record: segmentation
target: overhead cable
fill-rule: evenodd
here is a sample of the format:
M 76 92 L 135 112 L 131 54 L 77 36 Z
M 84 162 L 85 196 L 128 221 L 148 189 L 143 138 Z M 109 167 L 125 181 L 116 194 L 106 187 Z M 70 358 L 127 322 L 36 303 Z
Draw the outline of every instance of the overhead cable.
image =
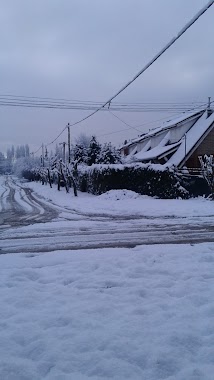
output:
M 132 126 L 116 115 L 109 109 L 110 114 L 111 114 L 120 121 L 127 126 L 141 133 L 143 131 L 141 131 L 135 127 Z
M 58 134 L 60 135 L 56 135 L 58 136 L 52 141 L 46 144 L 46 146 L 48 146 L 54 143 L 62 134 L 67 128 L 67 126 Z
M 29 100 L 29 98 L 24 98 L 20 99 L 14 98 L 4 98 L 0 96 L 0 106 L 24 107 L 37 108 L 45 108 L 69 110 L 69 109 L 76 110 L 96 110 L 97 108 L 96 103 L 85 104 L 84 102 L 74 103 L 57 103 L 56 101 L 52 101 L 48 102 L 43 100 L 37 101 L 39 100 L 33 101 Z M 111 105 L 111 111 L 132 112 L 154 112 L 177 111 L 184 111 L 188 110 L 194 106 L 192 105 L 200 105 L 204 104 L 200 102 L 182 103 L 165 103 L 117 103 Z M 102 108 L 101 111 L 106 111 L 110 109 L 110 108 Z
M 16 101 L 22 103 L 28 102 L 34 104 L 39 104 L 37 103 L 46 104 L 60 104 L 64 105 L 66 104 L 70 105 L 71 104 L 77 104 L 102 105 L 103 101 L 81 100 L 74 99 L 56 98 L 44 97 L 28 96 L 20 95 L 4 94 L 0 94 L 0 100 L 3 101 L 14 102 Z M 172 102 L 153 102 L 155 101 L 149 102 L 126 102 L 122 101 L 124 102 L 117 102 L 111 103 L 111 107 L 114 106 L 139 106 L 143 105 L 147 106 L 156 105 L 169 105 L 174 106 L 178 105 L 183 106 L 190 103 L 184 102 L 180 102 L 176 101 Z M 192 101 L 191 104 L 199 104 L 204 103 L 201 101 Z
M 214 1 L 214 0 L 210 0 L 189 22 L 182 28 L 178 34 L 169 41 L 167 45 L 164 46 L 159 53 L 154 56 L 153 59 L 148 62 L 140 71 L 115 94 L 102 105 L 85 117 L 69 125 L 72 127 L 86 120 L 91 117 L 102 109 L 107 105 L 109 105 L 110 107 L 111 102 L 128 87 L 140 76 L 156 61 L 178 40 L 202 15 L 213 5 Z M 64 128 L 62 132 L 60 134 L 66 129 Z
M 42 144 L 37 150 L 31 153 L 31 154 L 35 154 L 42 148 Z
M 124 124 L 128 126 L 129 128 L 124 129 L 117 131 L 112 132 L 100 135 L 97 137 L 101 136 L 105 136 L 113 134 L 132 129 L 134 129 L 140 132 L 141 133 L 143 133 L 144 132 L 140 130 L 137 128 L 142 127 L 151 124 L 155 123 L 156 122 L 163 121 L 169 118 L 169 116 L 156 120 L 151 121 L 135 126 L 137 127 L 132 126 L 119 117 L 109 110 L 109 111 L 113 116 L 119 120 Z M 205 107 L 207 103 L 203 103 L 202 105 L 198 107 L 194 107 L 191 109 L 188 110 L 191 111 L 196 110 L 198 109 L 199 111 Z M 180 116 L 181 115 L 181 111 L 180 113 L 176 116 Z M 214 101 L 213 100 L 210 104 L 214 103 Z
M 167 45 L 163 48 L 162 48 L 160 52 L 154 56 L 154 58 L 148 63 L 134 76 L 132 80 L 131 80 L 127 83 L 114 95 L 109 99 L 101 106 L 96 110 L 90 114 L 83 118 L 72 124 L 70 125 L 72 126 L 76 125 L 86 120 L 98 112 L 107 105 L 111 103 L 113 99 L 114 99 L 120 94 L 129 86 L 141 75 L 159 58 L 181 37 L 205 12 L 213 5 L 214 1 L 214 0 L 211 0 L 183 27 L 177 35 L 177 36 L 172 38 Z

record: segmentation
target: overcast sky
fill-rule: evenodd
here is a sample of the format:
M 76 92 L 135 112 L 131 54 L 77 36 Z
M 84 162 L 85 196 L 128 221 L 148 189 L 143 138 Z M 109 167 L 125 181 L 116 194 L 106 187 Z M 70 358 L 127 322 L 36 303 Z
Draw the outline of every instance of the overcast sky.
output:
M 204 0 L 42 0 L 1 0 L 0 11 L 0 95 L 5 94 L 100 101 L 105 101 L 137 73 L 208 1 Z M 214 25 L 214 5 L 171 47 L 171 48 L 122 94 L 117 98 L 117 102 L 185 102 L 206 101 L 208 96 L 214 97 L 214 54 L 213 47 Z M 69 121 L 71 123 L 87 115 L 88 111 L 37 109 L 0 106 L 0 150 L 5 152 L 8 146 L 29 143 L 31 150 L 37 149 L 41 144 L 51 142 Z M 71 129 L 72 140 L 81 133 L 89 135 L 95 134 L 100 142 L 109 141 L 116 145 L 127 139 L 136 137 L 138 133 L 135 129 L 120 131 L 128 128 L 108 112 L 100 112 L 85 122 Z M 124 113 L 118 111 L 117 115 L 132 126 L 167 117 L 168 113 Z M 143 132 L 157 124 L 153 123 L 140 127 Z M 63 134 L 59 142 L 66 138 Z

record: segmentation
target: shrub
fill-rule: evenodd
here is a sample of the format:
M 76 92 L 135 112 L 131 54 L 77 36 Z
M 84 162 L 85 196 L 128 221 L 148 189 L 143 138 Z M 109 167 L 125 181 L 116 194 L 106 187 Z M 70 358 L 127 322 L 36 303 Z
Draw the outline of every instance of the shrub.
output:
M 160 165 L 142 164 L 131 164 L 129 165 L 92 165 L 91 167 L 79 166 L 77 180 L 77 185 L 80 191 L 86 191 L 93 194 L 99 195 L 107 191 L 114 189 L 125 189 L 134 191 L 138 193 L 167 199 L 178 198 L 189 198 L 189 193 L 181 185 L 174 171 L 169 169 L 164 168 Z

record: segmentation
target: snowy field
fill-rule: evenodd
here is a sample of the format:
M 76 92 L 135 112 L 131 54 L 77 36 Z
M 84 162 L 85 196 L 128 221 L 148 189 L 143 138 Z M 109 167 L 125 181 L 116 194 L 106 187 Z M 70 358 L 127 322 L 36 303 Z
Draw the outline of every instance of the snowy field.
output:
M 1 297 L 0 318 L 1 331 L 0 360 L 0 380 L 36 380 L 40 379 L 59 380 L 113 379 L 152 380 L 213 380 L 214 366 L 214 333 L 213 326 L 214 304 L 214 244 L 200 244 L 194 246 L 188 245 L 172 246 L 174 245 L 141 246 L 134 249 L 112 249 L 58 252 L 32 255 L 22 254 L 0 256 L 0 293 Z
M 7 207 L 12 207 L 10 212 L 22 211 L 21 217 L 29 221 L 30 225 L 14 226 L 0 226 L 0 252 L 20 252 L 0 255 L 0 380 L 126 380 L 214 380 L 214 332 L 213 327 L 214 305 L 214 243 L 190 244 L 171 244 L 143 245 L 132 248 L 117 248 L 66 250 L 47 252 L 45 247 L 67 239 L 93 239 L 95 233 L 103 230 L 100 239 L 113 235 L 117 228 L 123 238 L 134 225 L 158 223 L 161 227 L 157 232 L 163 235 L 170 232 L 164 229 L 165 222 L 174 224 L 175 232 L 178 224 L 189 223 L 190 229 L 197 224 L 213 227 L 214 203 L 203 198 L 184 200 L 162 200 L 140 195 L 129 191 L 111 191 L 98 197 L 82 193 L 76 198 L 71 194 L 34 183 L 27 183 L 22 186 L 35 190 L 34 197 L 44 203 L 38 204 L 16 183 L 10 180 L 10 188 L 6 186 L 4 180 L 0 176 L 0 197 L 3 212 L 7 213 Z M 45 218 L 45 208 L 41 205 L 51 205 L 60 214 L 47 222 L 35 223 L 36 218 Z M 7 202 L 14 189 L 14 203 Z M 137 215 L 140 219 L 131 219 Z M 53 234 L 53 242 L 49 243 Z M 149 233 L 155 233 L 153 228 Z

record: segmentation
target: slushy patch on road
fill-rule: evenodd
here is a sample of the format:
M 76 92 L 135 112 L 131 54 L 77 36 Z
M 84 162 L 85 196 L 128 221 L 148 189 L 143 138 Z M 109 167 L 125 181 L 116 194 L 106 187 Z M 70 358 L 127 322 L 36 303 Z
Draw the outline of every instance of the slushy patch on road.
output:
M 213 244 L 200 244 L 196 245 L 179 245 L 143 246 L 133 249 L 112 249 L 81 251 L 73 251 L 38 254 L 21 254 L 0 256 L 0 378 L 11 380 L 47 380 L 118 379 L 181 380 L 188 379 L 213 380 L 214 366 L 213 358 L 214 336 L 213 329 L 214 293 L 214 251 Z

